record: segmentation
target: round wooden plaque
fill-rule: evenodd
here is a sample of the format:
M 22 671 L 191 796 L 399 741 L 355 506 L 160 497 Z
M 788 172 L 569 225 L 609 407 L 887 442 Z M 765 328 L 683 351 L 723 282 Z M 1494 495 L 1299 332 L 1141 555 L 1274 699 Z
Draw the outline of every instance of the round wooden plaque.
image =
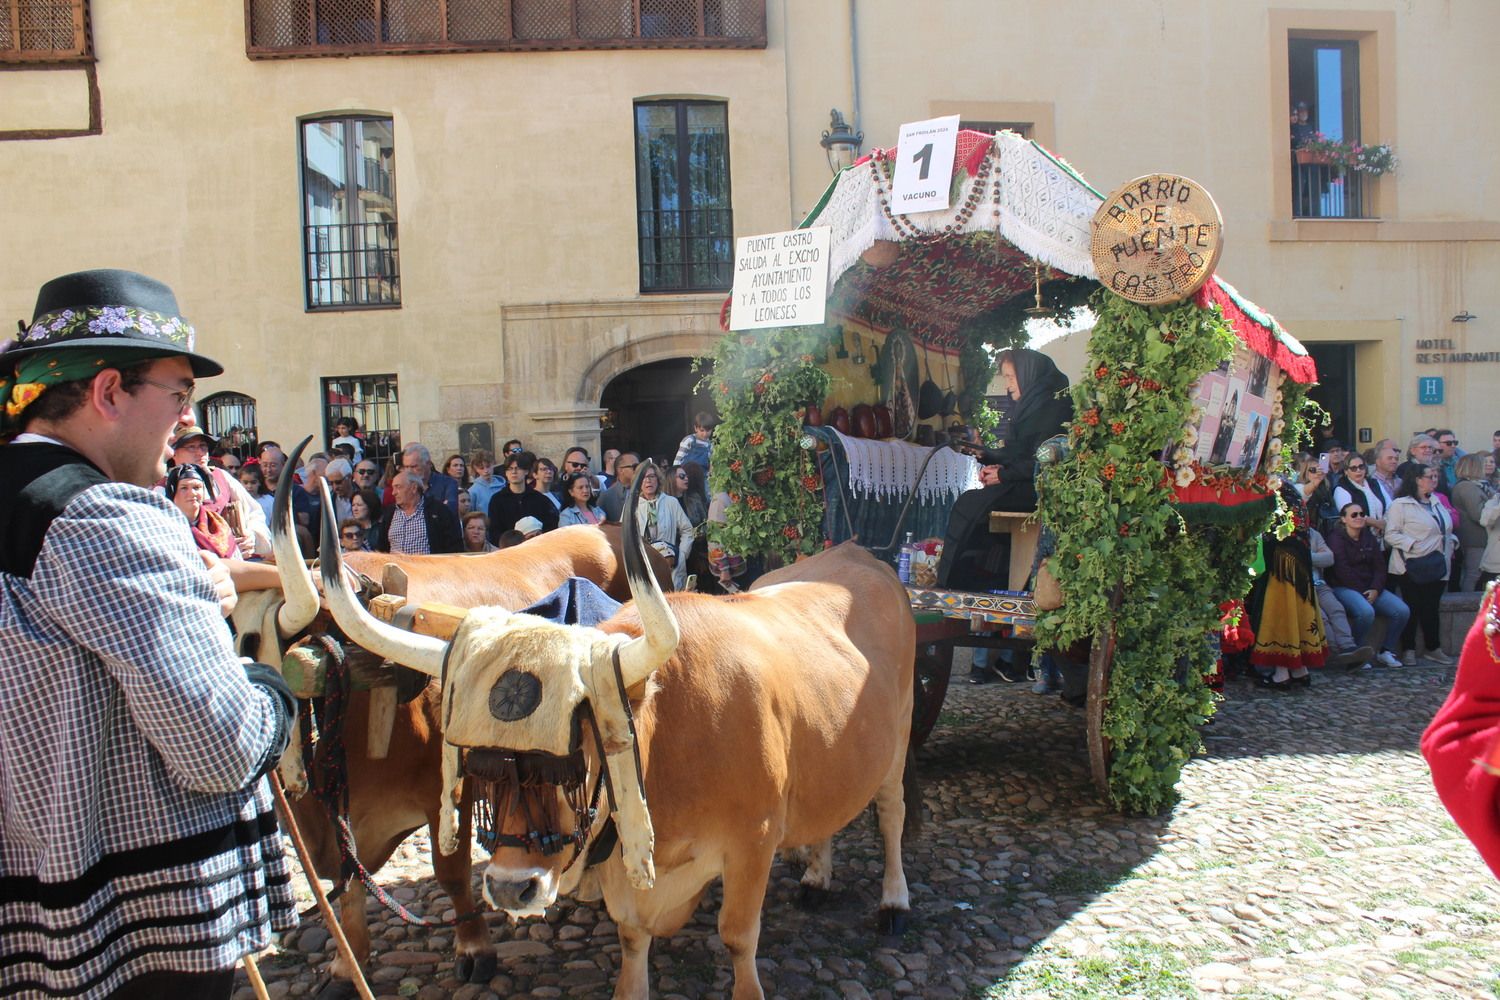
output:
M 1101 283 L 1136 304 L 1157 305 L 1179 301 L 1195 293 L 1213 272 L 1222 251 L 1222 219 L 1211 194 L 1191 179 L 1171 174 L 1153 174 L 1134 179 L 1112 192 L 1092 218 L 1091 252 Z

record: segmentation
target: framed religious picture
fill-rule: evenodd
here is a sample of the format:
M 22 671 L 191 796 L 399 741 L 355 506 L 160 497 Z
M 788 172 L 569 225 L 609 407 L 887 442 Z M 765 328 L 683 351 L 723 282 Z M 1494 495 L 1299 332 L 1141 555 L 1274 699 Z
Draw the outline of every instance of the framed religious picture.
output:
M 1241 344 L 1229 362 L 1202 377 L 1193 390 L 1194 407 L 1201 413 L 1190 449 L 1192 462 L 1206 468 L 1227 467 L 1252 475 L 1261 469 L 1270 435 L 1275 394 L 1282 374 L 1272 361 Z
M 493 454 L 493 423 L 488 421 L 461 423 L 458 429 L 458 452 L 466 457 L 477 450 L 484 450 Z

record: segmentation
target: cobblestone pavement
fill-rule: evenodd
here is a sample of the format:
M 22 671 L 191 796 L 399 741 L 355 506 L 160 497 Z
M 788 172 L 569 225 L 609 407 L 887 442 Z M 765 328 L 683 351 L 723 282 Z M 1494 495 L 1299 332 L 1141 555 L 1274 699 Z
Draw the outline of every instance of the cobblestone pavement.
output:
M 768 997 L 1194 997 L 1198 996 L 1416 998 L 1493 996 L 1500 979 L 1500 889 L 1436 801 L 1415 741 L 1452 683 L 1452 669 L 1426 666 L 1365 672 L 1324 671 L 1311 691 L 1272 692 L 1232 680 L 1219 716 L 1204 732 L 1205 751 L 1185 770 L 1178 807 L 1159 818 L 1122 818 L 1099 804 L 1089 783 L 1082 714 L 1024 684 L 974 687 L 955 677 L 940 724 L 919 758 L 928 813 L 924 833 L 905 847 L 914 913 L 912 928 L 898 949 L 877 948 L 874 921 L 879 892 L 879 841 L 872 819 L 864 816 L 836 839 L 832 904 L 811 914 L 794 907 L 799 869 L 778 863 L 766 903 L 758 963 Z M 615 929 L 604 910 L 562 903 L 543 920 L 512 926 L 490 915 L 502 971 L 486 985 L 461 985 L 453 978 L 450 934 L 408 928 L 372 905 L 374 992 L 382 997 L 606 997 L 610 993 L 620 954 Z M 652 950 L 654 996 L 693 998 L 728 997 L 729 963 L 715 932 L 718 896 L 711 891 L 693 924 Z M 260 960 L 273 996 L 303 996 L 319 989 L 333 947 L 315 918 Z M 441 913 L 448 903 L 429 875 L 427 837 L 415 835 L 379 877 L 419 911 Z

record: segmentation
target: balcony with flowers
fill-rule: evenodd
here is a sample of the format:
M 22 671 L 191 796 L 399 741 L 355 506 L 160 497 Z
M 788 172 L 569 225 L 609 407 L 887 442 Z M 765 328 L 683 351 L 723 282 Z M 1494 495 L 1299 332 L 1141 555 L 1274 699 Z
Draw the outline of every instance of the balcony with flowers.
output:
M 1335 138 L 1316 132 L 1292 150 L 1293 162 L 1293 215 L 1297 218 L 1350 219 L 1370 219 L 1375 217 L 1373 211 L 1376 178 L 1394 171 L 1397 161 L 1393 150 L 1388 144 L 1364 144 L 1354 140 Z

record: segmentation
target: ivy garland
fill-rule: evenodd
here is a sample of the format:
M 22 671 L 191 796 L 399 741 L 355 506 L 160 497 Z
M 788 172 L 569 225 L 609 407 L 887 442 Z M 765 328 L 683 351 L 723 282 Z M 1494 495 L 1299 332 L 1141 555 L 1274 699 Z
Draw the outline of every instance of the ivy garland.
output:
M 1213 696 L 1202 680 L 1217 656 L 1209 637 L 1220 627 L 1219 601 L 1245 594 L 1255 541 L 1272 516 L 1263 506 L 1247 522 L 1190 527 L 1172 503 L 1173 474 L 1161 458 L 1164 447 L 1178 439 L 1191 412 L 1193 383 L 1231 356 L 1238 341 L 1217 308 L 1207 311 L 1189 302 L 1162 307 L 1142 307 L 1102 290 L 1091 299 L 1099 318 L 1090 340 L 1090 372 L 1073 390 L 1076 418 L 1070 429 L 1071 454 L 1047 470 L 1040 484 L 1039 516 L 1057 533 L 1057 548 L 1049 565 L 1067 597 L 1063 607 L 1039 616 L 1037 634 L 1040 648 L 1063 648 L 1113 631 L 1116 639 L 1103 732 L 1113 748 L 1108 786 L 1118 808 L 1151 814 L 1172 803 L 1181 768 L 1199 746 L 1198 727 L 1213 711 Z M 1286 380 L 1285 412 L 1289 415 L 1283 453 L 1305 432 L 1301 417 L 1302 388 Z
M 812 453 L 801 447 L 803 420 L 809 402 L 821 402 L 828 394 L 830 377 L 816 362 L 826 351 L 830 333 L 823 325 L 729 333 L 715 345 L 712 369 L 699 385 L 713 392 L 721 420 L 715 430 L 710 488 L 730 494 L 725 524 L 710 526 L 713 540 L 735 555 L 774 554 L 789 561 L 799 554 L 810 554 L 821 547 L 824 506 L 821 481 Z

